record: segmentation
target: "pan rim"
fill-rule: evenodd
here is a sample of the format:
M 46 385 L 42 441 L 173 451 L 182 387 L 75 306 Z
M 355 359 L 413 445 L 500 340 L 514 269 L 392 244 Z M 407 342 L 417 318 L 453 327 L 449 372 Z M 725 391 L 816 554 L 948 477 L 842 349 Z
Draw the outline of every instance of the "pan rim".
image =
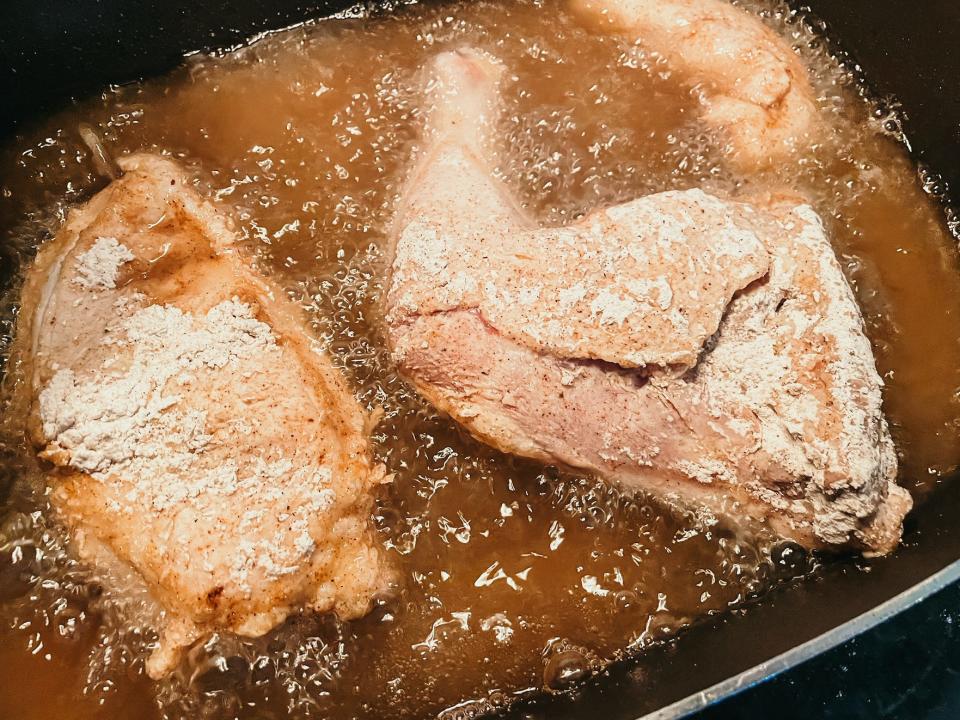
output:
M 960 560 L 956 560 L 940 570 L 882 603 L 807 641 L 710 686 L 661 708 L 637 717 L 637 720 L 681 720 L 768 681 L 818 656 L 847 642 L 890 620 L 949 586 L 960 581 Z

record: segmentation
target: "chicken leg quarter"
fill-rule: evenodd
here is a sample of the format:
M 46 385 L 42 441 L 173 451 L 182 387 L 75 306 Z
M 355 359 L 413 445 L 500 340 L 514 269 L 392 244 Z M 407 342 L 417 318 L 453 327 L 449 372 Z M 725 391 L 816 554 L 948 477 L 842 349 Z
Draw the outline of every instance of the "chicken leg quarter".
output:
M 396 219 L 392 268 L 385 317 L 387 336 L 397 367 L 422 395 L 480 439 L 503 451 L 583 470 L 682 506 L 700 508 L 749 527 L 761 522 L 809 548 L 852 547 L 871 554 L 888 552 L 897 545 L 911 497 L 895 484 L 897 461 L 881 407 L 881 384 L 855 300 L 813 209 L 790 198 L 772 198 L 761 204 L 726 201 L 697 190 L 662 193 L 594 212 L 566 227 L 541 229 L 523 214 L 485 161 L 483 148 L 497 114 L 500 62 L 476 51 L 464 50 L 439 54 L 427 69 L 425 143 Z

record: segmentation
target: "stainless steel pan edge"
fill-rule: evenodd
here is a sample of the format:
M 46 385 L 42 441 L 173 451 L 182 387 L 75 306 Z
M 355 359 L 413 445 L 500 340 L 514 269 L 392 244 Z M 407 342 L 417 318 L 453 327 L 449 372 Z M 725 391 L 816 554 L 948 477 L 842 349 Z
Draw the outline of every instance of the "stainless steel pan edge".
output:
M 676 720 L 688 717 L 702 710 L 759 684 L 765 682 L 857 637 L 893 618 L 945 588 L 960 581 L 960 560 L 955 562 L 900 594 L 832 630 L 827 632 L 736 675 L 656 711 L 644 715 L 637 720 Z

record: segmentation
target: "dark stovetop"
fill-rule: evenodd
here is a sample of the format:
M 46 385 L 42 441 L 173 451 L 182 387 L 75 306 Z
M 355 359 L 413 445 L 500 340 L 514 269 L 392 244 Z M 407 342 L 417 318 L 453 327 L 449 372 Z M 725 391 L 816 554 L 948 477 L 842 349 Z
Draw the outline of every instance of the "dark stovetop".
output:
M 957 720 L 960 716 L 960 583 L 955 583 L 885 623 L 796 668 L 693 716 L 691 720 L 746 720 L 751 718 L 789 720 Z

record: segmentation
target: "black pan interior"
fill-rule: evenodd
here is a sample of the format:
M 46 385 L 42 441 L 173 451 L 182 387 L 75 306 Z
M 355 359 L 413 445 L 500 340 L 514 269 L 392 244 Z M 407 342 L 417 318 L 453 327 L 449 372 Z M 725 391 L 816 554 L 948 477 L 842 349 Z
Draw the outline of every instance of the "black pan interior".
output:
M 904 547 L 893 557 L 871 563 L 867 573 L 854 560 L 830 562 L 816 580 L 786 584 L 754 606 L 696 627 L 674 644 L 653 650 L 636 662 L 617 667 L 574 697 L 550 698 L 522 711 L 552 718 L 635 718 L 698 691 L 833 628 L 923 580 L 960 557 L 960 478 L 946 478 L 931 498 L 909 517 Z M 201 3 L 178 0 L 73 0 L 69 3 L 37 0 L 6 2 L 0 10 L 0 141 L 42 114 L 113 83 L 123 83 L 164 72 L 179 63 L 184 53 L 232 46 L 261 31 L 281 27 L 341 9 L 344 1 L 308 2 L 301 0 L 210 0 Z M 943 0 L 808 0 L 811 15 L 824 21 L 830 41 L 844 50 L 876 96 L 898 98 L 904 134 L 922 168 L 929 169 L 928 186 L 940 195 L 960 188 L 960 45 L 955 34 L 960 25 L 960 3 Z M 16 269 L 12 256 L 0 251 L 0 281 L 5 286 Z

